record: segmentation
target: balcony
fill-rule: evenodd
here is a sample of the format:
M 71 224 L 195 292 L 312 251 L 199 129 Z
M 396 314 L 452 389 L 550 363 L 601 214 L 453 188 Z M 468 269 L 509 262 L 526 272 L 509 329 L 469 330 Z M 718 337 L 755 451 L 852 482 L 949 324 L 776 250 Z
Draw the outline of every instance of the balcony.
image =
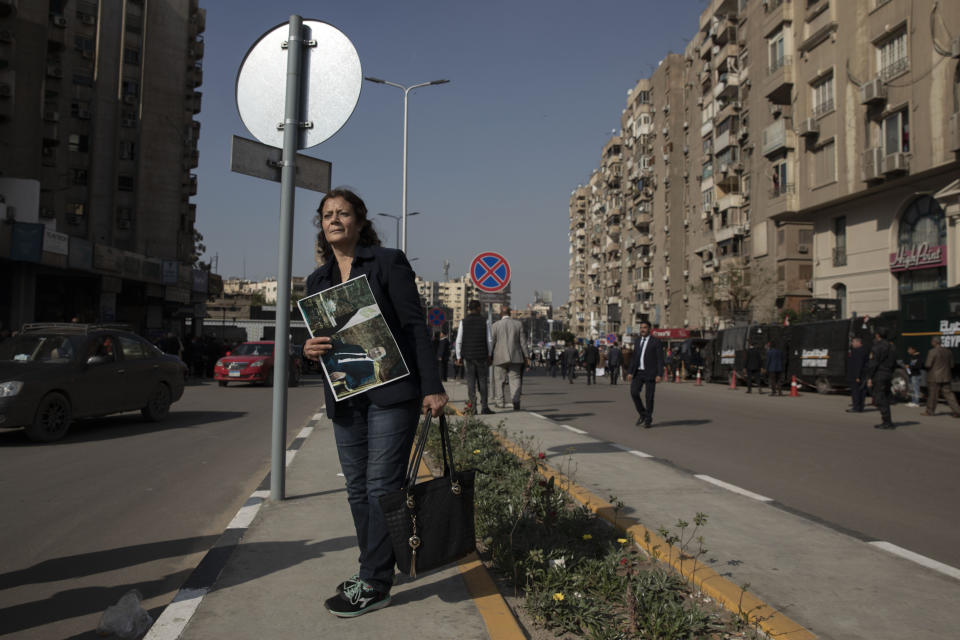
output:
M 904 56 L 893 61 L 881 69 L 879 76 L 882 81 L 887 82 L 909 71 L 910 66 L 908 57 Z
M 185 149 L 184 156 L 184 164 L 186 168 L 197 168 L 199 164 L 199 151 L 196 149 Z
M 741 225 L 732 225 L 716 230 L 714 233 L 714 238 L 717 243 L 720 243 L 731 239 L 737 236 L 743 236 L 745 233 L 745 228 Z
M 835 102 L 832 98 L 819 104 L 814 107 L 813 112 L 813 118 L 819 118 L 835 110 Z
M 187 70 L 187 86 L 191 88 L 199 87 L 203 82 L 203 72 L 202 67 L 195 65 L 190 65 Z
M 197 91 L 187 92 L 186 97 L 185 106 L 186 110 L 196 114 L 201 111 L 202 97 L 202 92 Z
M 729 129 L 728 129 L 722 133 L 718 133 L 715 138 L 714 146 L 718 154 L 735 143 L 736 138 L 734 133 Z
M 713 95 L 716 99 L 737 97 L 739 83 L 739 76 L 735 73 L 725 73 L 720 75 L 717 85 L 713 88 Z
M 786 212 L 798 211 L 798 197 L 797 197 L 794 184 L 786 184 L 784 185 L 777 185 L 772 188 L 769 193 L 769 198 L 766 210 L 767 215 L 771 216 Z
M 718 199 L 717 202 L 718 211 L 726 211 L 732 208 L 738 208 L 743 206 L 744 200 L 742 194 L 736 193 L 726 195 Z
M 794 81 L 794 71 L 792 61 L 792 56 L 782 56 L 771 61 L 763 85 L 763 95 L 772 102 L 779 104 L 789 104 Z
M 190 56 L 197 59 L 201 59 L 204 57 L 204 53 L 205 47 L 203 39 L 198 39 L 191 43 L 188 50 Z
M 834 267 L 842 267 L 847 265 L 847 255 L 845 247 L 835 247 L 832 252 L 832 263 Z
M 183 186 L 187 189 L 190 196 L 195 196 L 197 193 L 198 179 L 196 174 L 190 173 L 188 178 L 184 180 Z
M 796 146 L 796 134 L 787 124 L 787 118 L 780 118 L 764 129 L 762 137 L 762 152 L 764 156 L 768 157 L 784 150 L 793 150 Z
M 652 291 L 653 285 L 652 281 L 646 280 L 641 280 L 636 283 L 636 289 L 640 291 L 647 292 Z

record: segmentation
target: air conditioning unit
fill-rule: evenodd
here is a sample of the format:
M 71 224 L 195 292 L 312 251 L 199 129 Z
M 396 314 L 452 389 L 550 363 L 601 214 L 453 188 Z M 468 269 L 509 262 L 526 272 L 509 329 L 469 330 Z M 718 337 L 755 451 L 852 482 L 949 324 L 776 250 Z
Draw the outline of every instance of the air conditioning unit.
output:
M 689 171 L 685 170 L 682 175 L 685 180 L 689 178 Z
M 65 17 L 60 15 L 56 15 L 51 17 L 52 23 L 56 26 L 61 28 L 65 28 L 67 24 L 67 21 Z
M 810 249 L 809 245 L 805 244 L 799 244 L 797 247 L 798 253 L 805 254 L 809 253 Z
M 742 103 L 739 101 L 734 101 L 733 100 L 732 105 L 733 110 L 738 111 L 742 110 Z
M 684 155 L 687 155 L 689 152 L 689 146 L 685 145 L 684 144 L 682 151 Z
M 688 121 L 684 121 L 682 127 L 683 125 L 683 129 L 686 130 L 689 128 L 689 124 Z
M 47 70 L 47 75 L 51 77 L 59 78 L 63 78 L 63 72 L 62 68 L 58 65 L 48 65 Z
M 662 135 L 666 138 L 669 134 L 669 128 L 667 127 L 663 127 L 662 131 Z
M 664 282 L 670 281 L 669 280 L 669 276 L 668 274 L 664 274 L 662 278 Z
M 663 110 L 664 113 L 669 113 L 670 109 L 670 108 L 669 104 L 665 104 L 667 105 L 664 105 Z
M 664 232 L 667 233 L 669 232 L 669 226 L 668 224 L 664 224 Z
M 881 147 L 876 147 L 865 150 L 862 156 L 861 169 L 861 174 L 862 180 L 866 182 L 883 179 L 882 167 L 883 159 L 883 151 Z
M 901 173 L 909 171 L 909 161 L 908 157 L 905 153 L 899 152 L 898 153 L 888 154 L 884 156 L 883 161 L 882 171 L 884 174 Z
M 742 128 L 744 129 L 740 129 L 738 136 L 741 141 L 746 139 L 748 136 L 749 132 L 747 128 Z
M 683 270 L 683 276 L 684 278 L 688 278 L 689 276 L 689 271 L 687 270 Z
M 44 120 L 50 122 L 59 122 L 60 116 L 59 112 L 54 110 L 44 111 Z
M 121 120 L 121 124 L 123 127 L 132 128 L 136 127 L 136 120 L 131 118 L 124 118 Z
M 698 97 L 697 100 L 697 105 L 702 107 L 703 105 L 703 99 L 702 97 Z
M 688 301 L 689 297 L 688 294 L 684 293 L 682 297 L 682 298 L 684 302 Z
M 683 221 L 683 226 L 686 227 L 684 228 L 689 227 L 689 219 L 685 218 Z
M 860 89 L 860 100 L 861 104 L 869 104 L 886 102 L 887 96 L 887 87 L 879 77 L 877 77 L 863 85 Z
M 96 17 L 92 15 L 86 14 L 82 14 L 80 19 L 83 24 L 87 25 L 91 25 L 91 26 L 96 24 Z
M 117 229 L 129 229 L 131 225 L 130 219 L 119 218 L 117 221 Z
M 805 283 L 805 285 L 808 290 L 812 290 L 813 288 L 813 281 L 811 280 L 807 280 Z
M 125 94 L 122 99 L 125 104 L 131 105 L 135 105 L 137 101 L 137 96 L 129 94 Z
M 738 162 L 734 164 L 732 168 L 735 172 L 739 173 L 743 173 L 744 169 L 744 165 L 742 163 Z
M 772 116 L 776 118 L 781 115 L 783 109 L 782 105 L 775 103 L 770 103 L 770 112 Z
M 797 133 L 801 136 L 815 136 L 819 134 L 819 124 L 816 118 L 808 118 L 800 122 Z
M 729 164 L 725 163 L 722 163 L 719 168 L 719 172 L 723 175 L 727 175 L 729 172 L 730 168 Z
M 90 110 L 83 108 L 78 108 L 76 112 L 76 117 L 80 119 L 89 120 L 92 116 Z

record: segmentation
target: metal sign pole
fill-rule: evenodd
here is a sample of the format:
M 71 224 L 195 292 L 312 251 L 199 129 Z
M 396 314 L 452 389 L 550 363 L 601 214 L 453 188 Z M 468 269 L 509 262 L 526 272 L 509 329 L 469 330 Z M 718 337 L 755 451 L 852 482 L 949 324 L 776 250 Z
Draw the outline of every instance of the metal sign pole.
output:
M 290 296 L 296 166 L 295 160 L 300 134 L 300 102 L 302 45 L 303 41 L 302 17 L 293 14 L 289 21 L 289 34 L 287 48 L 286 90 L 283 129 L 283 150 L 282 154 L 280 228 L 276 314 L 275 357 L 273 396 L 271 485 L 271 499 L 275 501 L 283 500 L 285 496 L 285 452 L 289 358 Z

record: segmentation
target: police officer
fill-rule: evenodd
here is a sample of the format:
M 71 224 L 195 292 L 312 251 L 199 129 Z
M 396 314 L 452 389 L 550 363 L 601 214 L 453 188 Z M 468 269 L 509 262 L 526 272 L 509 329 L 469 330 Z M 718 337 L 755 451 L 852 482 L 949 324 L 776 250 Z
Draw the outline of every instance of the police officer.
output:
M 887 339 L 887 330 L 883 327 L 878 327 L 875 332 L 874 341 L 864 375 L 867 379 L 867 387 L 871 389 L 874 400 L 881 414 L 882 423 L 874 426 L 878 429 L 894 429 L 895 427 L 891 420 L 890 404 L 891 396 L 891 382 L 896 363 L 894 348 Z

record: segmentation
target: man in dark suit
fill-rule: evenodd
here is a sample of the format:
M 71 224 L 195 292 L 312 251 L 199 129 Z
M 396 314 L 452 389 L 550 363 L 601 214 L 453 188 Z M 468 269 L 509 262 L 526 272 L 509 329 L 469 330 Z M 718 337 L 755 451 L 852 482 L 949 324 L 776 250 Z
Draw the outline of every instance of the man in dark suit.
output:
M 763 392 L 760 391 L 761 381 L 761 372 L 763 365 L 763 358 L 758 345 L 752 341 L 747 349 L 745 366 L 747 375 L 747 393 L 752 393 L 752 388 L 755 380 L 758 388 L 758 394 Z
M 847 378 L 851 393 L 852 406 L 846 412 L 863 412 L 866 394 L 866 380 L 864 372 L 869 356 L 868 350 L 863 346 L 861 338 L 853 337 L 851 341 L 851 349 L 848 356 L 847 367 Z
M 639 336 L 634 347 L 634 355 L 627 381 L 632 383 L 630 393 L 639 414 L 636 424 L 649 429 L 652 425 L 652 420 L 656 383 L 661 381 L 661 373 L 664 368 L 664 357 L 662 345 L 659 339 L 650 335 L 650 322 L 642 321 L 639 327 Z M 645 403 L 641 401 L 640 394 L 645 389 Z
M 623 360 L 621 351 L 615 343 L 607 352 L 607 368 L 609 371 L 611 385 L 616 385 Z
M 863 375 L 868 388 L 871 389 L 875 403 L 880 411 L 882 423 L 874 426 L 879 429 L 894 429 L 896 425 L 892 423 L 890 407 L 891 396 L 890 391 L 893 373 L 897 365 L 893 345 L 887 340 L 888 334 L 884 327 L 880 327 L 875 330 L 874 341 Z
M 587 385 L 594 384 L 596 383 L 596 369 L 599 363 L 599 351 L 593 342 L 588 342 L 588 343 L 583 353 L 583 362 L 586 373 Z

